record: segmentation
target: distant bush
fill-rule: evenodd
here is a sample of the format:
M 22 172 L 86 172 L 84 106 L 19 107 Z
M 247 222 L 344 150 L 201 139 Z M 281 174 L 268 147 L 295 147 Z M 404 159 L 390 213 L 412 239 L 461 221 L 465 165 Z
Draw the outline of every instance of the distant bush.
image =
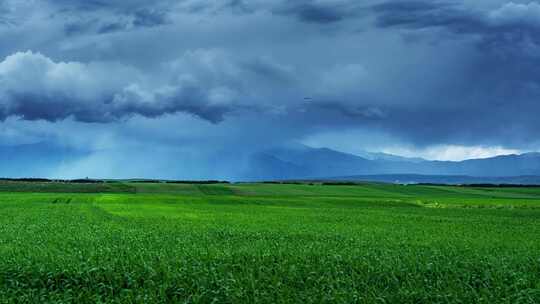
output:
M 53 180 L 41 178 L 0 178 L 0 181 L 20 182 L 52 182 Z
M 308 184 L 307 182 L 297 181 L 264 181 L 260 183 L 267 184 L 273 184 L 290 185 L 304 185 Z
M 487 184 L 481 183 L 479 184 L 466 184 L 460 185 L 458 186 L 465 187 L 472 187 L 491 188 L 540 188 L 540 185 L 520 184 Z
M 359 184 L 352 182 L 351 182 L 323 182 L 322 185 L 331 186 L 354 186 Z
M 76 179 L 72 180 L 68 180 L 64 182 L 71 183 L 104 183 L 106 182 L 102 180 L 84 179 Z
M 157 180 L 131 180 L 128 182 L 133 183 L 164 183 L 163 181 Z
M 165 183 L 174 184 L 230 184 L 230 182 L 228 181 L 208 180 L 204 181 L 197 181 L 179 180 L 174 180 L 172 181 L 165 181 Z
M 102 180 L 88 179 L 75 179 L 71 180 L 59 179 L 34 178 L 33 178 L 0 178 L 0 181 L 15 182 L 36 183 L 86 183 L 86 184 L 90 183 L 94 184 L 95 183 L 104 183 L 106 182 Z

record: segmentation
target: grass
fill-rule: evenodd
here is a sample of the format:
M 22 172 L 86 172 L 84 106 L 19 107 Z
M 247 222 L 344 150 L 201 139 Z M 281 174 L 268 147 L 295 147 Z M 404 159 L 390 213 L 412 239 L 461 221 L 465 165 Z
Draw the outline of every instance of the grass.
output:
M 48 194 L 40 187 L 33 193 L 22 193 L 20 189 L 33 190 L 31 185 L 2 186 L 0 196 L 0 303 L 144 303 L 159 302 L 182 303 L 540 303 L 540 189 L 503 189 L 369 184 L 357 186 L 329 186 L 250 184 L 218 185 L 144 184 L 115 184 L 105 192 L 93 185 L 47 185 Z

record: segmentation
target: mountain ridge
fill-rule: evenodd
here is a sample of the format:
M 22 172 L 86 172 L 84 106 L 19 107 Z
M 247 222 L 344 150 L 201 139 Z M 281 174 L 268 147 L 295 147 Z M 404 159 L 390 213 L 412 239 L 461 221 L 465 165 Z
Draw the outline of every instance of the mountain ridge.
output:
M 540 176 L 540 152 L 531 152 L 520 154 L 501 155 L 492 157 L 459 161 L 436 161 L 411 158 L 404 158 L 385 153 L 382 157 L 376 157 L 368 158 L 327 148 L 312 148 L 307 146 L 292 148 L 286 146 L 269 149 L 253 154 L 250 164 L 250 169 L 256 168 L 257 174 L 253 174 L 254 170 L 246 173 L 245 178 L 258 180 L 268 178 L 281 179 L 334 177 L 345 176 L 393 175 L 406 174 L 430 176 L 461 176 L 478 177 L 486 179 L 498 177 L 519 176 Z M 265 165 L 256 161 L 258 155 L 262 154 L 272 158 L 272 165 Z M 286 170 L 287 165 L 291 165 L 294 169 Z M 273 167 L 279 168 L 281 173 L 274 171 Z

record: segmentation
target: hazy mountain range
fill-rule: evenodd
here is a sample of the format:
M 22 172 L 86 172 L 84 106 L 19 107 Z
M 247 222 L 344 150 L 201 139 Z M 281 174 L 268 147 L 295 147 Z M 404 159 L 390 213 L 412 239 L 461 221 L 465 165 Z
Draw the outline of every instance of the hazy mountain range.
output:
M 249 171 L 245 176 L 250 179 L 324 179 L 369 180 L 411 182 L 472 183 L 486 182 L 495 183 L 540 183 L 540 166 L 540 153 L 529 153 L 518 155 L 507 155 L 481 159 L 474 159 L 462 161 L 430 161 L 418 158 L 408 158 L 382 153 L 373 153 L 365 152 L 360 156 L 341 152 L 326 148 L 313 148 L 301 145 L 294 145 L 270 149 L 252 155 L 249 164 Z
M 314 148 L 299 144 L 291 144 L 269 149 L 245 155 L 231 156 L 227 163 L 231 163 L 226 174 L 215 176 L 204 176 L 204 179 L 227 179 L 237 181 L 266 180 L 315 179 L 373 181 L 409 183 L 507 183 L 540 184 L 540 153 L 529 153 L 518 155 L 508 155 L 482 159 L 475 159 L 457 162 L 451 161 L 431 161 L 419 158 L 408 158 L 389 154 L 364 152 L 356 155 L 341 152 L 326 148 Z M 43 142 L 32 144 L 13 146 L 0 146 L 0 177 L 51 177 L 51 172 L 57 172 L 58 167 L 69 167 L 92 154 L 92 151 L 85 151 Z M 170 170 L 179 172 L 178 176 L 184 179 L 180 167 L 176 168 L 171 163 Z M 134 176 L 148 178 L 164 178 L 157 176 Z M 174 173 L 166 176 L 175 177 Z

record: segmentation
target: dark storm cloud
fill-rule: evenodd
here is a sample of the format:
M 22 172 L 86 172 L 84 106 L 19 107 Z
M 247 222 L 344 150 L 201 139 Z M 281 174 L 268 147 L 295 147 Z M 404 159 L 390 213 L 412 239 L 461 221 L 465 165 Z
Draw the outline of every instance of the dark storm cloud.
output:
M 92 33 L 102 34 L 161 26 L 181 21 L 183 14 L 203 17 L 208 14 L 215 17 L 232 13 L 238 17 L 247 16 L 260 12 L 266 12 L 276 16 L 292 17 L 302 22 L 321 25 L 332 24 L 349 19 L 363 18 L 367 9 L 354 1 L 349 0 L 327 1 L 305 0 L 291 2 L 282 0 L 270 1 L 257 1 L 249 2 L 241 0 L 232 0 L 220 2 L 203 0 L 179 1 L 164 0 L 151 2 L 143 1 L 77 1 L 47 1 L 52 7 L 56 8 L 53 18 L 69 20 L 64 25 L 66 35 L 94 34 Z
M 145 77 L 141 72 L 129 67 L 121 65 L 93 64 L 84 64 L 76 62 L 55 62 L 40 54 L 27 52 L 12 55 L 0 63 L 0 98 L 0 118 L 4 119 L 11 116 L 15 116 L 28 120 L 39 120 L 58 121 L 70 117 L 81 122 L 109 122 L 136 115 L 154 117 L 181 112 L 189 113 L 214 123 L 223 120 L 224 114 L 234 110 L 236 105 L 234 100 L 235 88 L 227 88 L 219 84 L 203 83 L 197 78 L 206 76 L 204 68 L 196 74 L 188 70 L 182 70 L 184 66 L 178 66 L 179 72 L 187 73 L 185 80 L 169 81 L 167 85 L 159 85 L 155 87 L 144 86 L 140 80 Z M 198 60 L 197 54 L 189 59 Z M 197 63 L 193 63 L 197 68 Z
M 234 110 L 234 108 L 226 105 L 209 105 L 206 94 L 198 89 L 194 88 L 163 95 L 157 94 L 153 104 L 148 104 L 137 95 L 126 91 L 116 96 L 104 96 L 104 100 L 94 99 L 92 104 L 84 105 L 85 100 L 78 100 L 74 97 L 59 93 L 55 95 L 46 95 L 26 93 L 14 93 L 8 96 L 11 104 L 4 108 L 0 109 L 0 118 L 4 119 L 11 116 L 15 116 L 25 120 L 43 120 L 55 122 L 68 118 L 72 118 L 76 121 L 91 123 L 108 123 L 130 117 L 134 115 L 138 115 L 150 118 L 156 118 L 164 115 L 182 112 L 189 113 L 213 123 L 222 122 L 225 114 Z
M 136 115 L 152 118 L 180 112 L 188 113 L 213 123 L 221 122 L 227 113 L 251 111 L 259 112 L 263 105 L 251 104 L 246 100 L 245 95 L 256 97 L 261 94 L 256 91 L 264 89 L 262 83 L 267 83 L 271 86 L 283 85 L 290 81 L 287 68 L 274 63 L 270 59 L 245 60 L 238 62 L 232 57 L 219 51 L 196 51 L 187 53 L 176 60 L 168 63 L 162 71 L 154 75 L 146 75 L 137 69 L 119 64 L 67 62 L 55 62 L 43 55 L 31 52 L 19 53 L 10 56 L 0 63 L 0 119 L 15 116 L 27 120 L 36 120 L 59 121 L 70 117 L 77 121 L 106 123 L 123 119 Z M 250 80 L 260 82 L 260 87 L 253 91 Z M 151 77 L 159 77 L 160 81 L 154 85 L 149 84 Z
M 416 1 L 414 2 L 390 2 L 374 6 L 377 26 L 384 28 L 405 29 L 413 31 L 431 30 L 447 32 L 453 35 L 457 39 L 468 39 L 472 41 L 483 51 L 487 52 L 487 56 L 497 56 L 496 60 L 507 60 L 511 57 L 512 65 L 517 64 L 521 65 L 537 63 L 537 53 L 540 48 L 540 4 L 533 2 L 522 4 L 511 2 L 504 4 L 498 8 L 489 10 L 468 9 L 464 4 L 426 1 L 422 2 Z M 512 75 L 512 77 L 506 77 L 510 82 L 520 75 Z M 440 35 L 442 39 L 448 39 L 444 35 Z M 500 64 L 493 62 L 494 67 Z M 526 72 L 536 74 L 532 71 Z
M 147 9 L 143 9 L 135 11 L 134 16 L 133 25 L 137 27 L 152 27 L 166 24 L 168 22 L 167 20 L 166 13 L 163 11 Z
M 169 24 L 169 19 L 168 21 L 167 14 L 163 11 L 152 10 L 146 9 L 141 9 L 132 13 L 131 15 L 123 16 L 127 20 L 123 21 L 102 22 L 97 28 L 97 33 L 102 34 L 131 30 L 135 30 L 139 28 L 150 28 L 164 25 Z M 92 29 L 92 24 L 85 29 Z
M 382 126 L 395 134 L 403 133 L 408 138 L 418 143 L 427 144 L 438 141 L 470 143 L 497 140 L 516 143 L 524 135 L 532 136 L 540 130 L 533 113 L 540 111 L 540 105 L 536 101 L 540 93 L 540 73 L 535 67 L 540 64 L 540 4 L 533 2 L 522 4 L 509 2 L 495 8 L 486 9 L 470 8 L 463 3 L 452 2 L 413 1 L 409 2 L 388 2 L 373 6 L 373 10 L 376 16 L 376 25 L 380 28 L 388 30 L 398 29 L 407 31 L 403 35 L 415 34 L 426 39 L 417 41 L 417 45 L 427 41 L 434 41 L 455 47 L 471 45 L 475 47 L 463 53 L 463 61 L 457 64 L 465 64 L 461 74 L 456 75 L 448 74 L 439 76 L 440 94 L 435 103 L 420 94 L 412 100 L 404 100 L 402 105 L 387 105 L 390 120 Z M 521 133 L 514 138 L 508 137 L 508 133 Z M 424 87 L 419 92 L 428 89 Z
M 93 20 L 89 21 L 80 21 L 68 23 L 64 25 L 64 28 L 65 34 L 69 36 L 82 34 L 87 32 L 94 27 L 97 22 L 97 20 Z
M 342 20 L 348 13 L 337 7 L 328 6 L 324 6 L 315 4 L 310 1 L 299 1 L 299 3 L 295 2 L 290 4 L 287 4 L 285 8 L 277 11 L 284 14 L 289 14 L 294 15 L 301 20 L 306 22 L 319 23 L 323 24 L 336 22 Z
M 135 11 L 143 7 L 158 7 L 169 6 L 177 1 L 170 0 L 156 0 L 151 2 L 144 0 L 127 0 L 129 1 L 121 0 L 42 0 L 45 2 L 61 11 L 70 10 L 75 10 L 83 12 L 86 11 L 111 10 L 124 12 L 131 11 Z
M 537 3 L 512 3 L 501 0 L 455 1 L 402 1 L 302 0 L 294 1 L 240 0 L 220 1 L 198 0 L 170 1 L 7 0 L 0 3 L 0 20 L 17 20 L 16 26 L 0 26 L 0 116 L 5 124 L 24 125 L 28 130 L 46 125 L 57 133 L 56 138 L 75 137 L 82 131 L 97 143 L 108 140 L 92 133 L 95 128 L 106 134 L 123 132 L 115 142 L 145 142 L 156 138 L 155 147 L 170 146 L 176 148 L 181 146 L 195 154 L 212 150 L 217 142 L 233 156 L 242 148 L 299 140 L 324 132 L 339 133 L 359 129 L 365 134 L 385 134 L 412 145 L 423 146 L 441 144 L 529 146 L 540 130 L 536 116 L 539 111 L 540 71 L 539 7 Z M 370 144 L 369 137 L 357 145 Z
M 257 58 L 259 59 L 249 61 L 242 64 L 242 66 L 251 72 L 255 75 L 267 80 L 283 84 L 289 84 L 292 80 L 293 82 L 291 70 L 272 61 L 264 58 Z
M 150 28 L 169 24 L 169 21 L 165 12 L 145 9 L 142 9 L 128 14 L 122 14 L 104 17 L 90 17 L 90 20 L 80 20 L 68 23 L 64 26 L 66 34 L 71 36 L 80 34 L 93 33 L 103 34 L 124 31 L 135 30 L 141 28 Z
M 526 4 L 520 4 L 509 2 L 494 10 L 482 10 L 467 8 L 462 4 L 454 2 L 420 1 L 407 1 L 403 2 L 388 2 L 372 6 L 376 16 L 377 25 L 384 28 L 425 29 L 444 29 L 456 34 L 475 34 L 480 35 L 487 40 L 494 39 L 505 39 L 505 36 L 513 36 L 509 39 L 523 40 L 529 37 L 538 41 L 540 26 L 540 4 L 533 2 Z
M 454 3 L 439 2 L 433 1 L 404 1 L 402 2 L 388 2 L 373 6 L 373 9 L 377 15 L 376 17 L 377 25 L 381 27 L 401 27 L 414 29 L 418 29 L 432 27 L 447 27 L 458 32 L 476 30 L 482 26 L 483 22 L 478 20 L 481 16 L 462 8 Z
M 329 24 L 338 22 L 348 18 L 353 18 L 358 17 L 364 8 L 356 1 L 331 1 L 325 2 L 309 0 L 300 0 L 298 1 L 289 1 L 275 7 L 273 11 L 279 14 L 295 16 L 299 20 L 304 22 L 320 24 Z
M 113 22 L 115 23 L 111 23 L 105 24 L 99 27 L 97 31 L 99 34 L 103 34 L 116 32 L 124 30 L 128 29 L 127 28 L 127 24 L 118 22 Z
M 65 33 L 70 36 L 95 33 L 102 34 L 123 31 L 135 30 L 141 28 L 150 28 L 169 24 L 168 11 L 174 7 L 171 1 L 154 1 L 150 3 L 146 1 L 46 1 L 50 7 L 56 8 L 50 18 L 58 20 L 58 19 L 67 21 L 64 26 Z
M 0 2 L 0 26 L 13 25 L 13 21 L 11 16 L 10 15 L 10 11 L 6 3 Z

